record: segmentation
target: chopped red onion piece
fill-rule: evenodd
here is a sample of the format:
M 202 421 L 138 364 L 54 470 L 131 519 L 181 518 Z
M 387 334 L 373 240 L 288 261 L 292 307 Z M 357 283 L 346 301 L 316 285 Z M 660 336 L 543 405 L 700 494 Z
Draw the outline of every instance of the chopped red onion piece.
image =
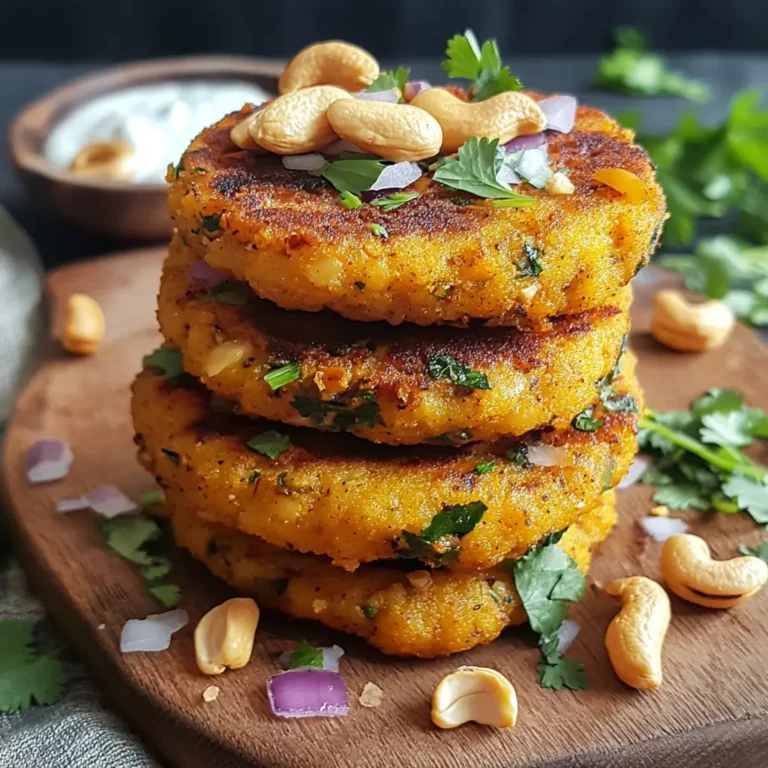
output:
M 66 513 L 88 509 L 90 505 L 88 501 L 85 497 L 77 497 L 75 498 L 69 498 L 61 499 L 56 502 L 56 511 L 59 513 Z
M 74 458 L 71 450 L 67 442 L 57 439 L 45 439 L 37 442 L 31 447 L 27 455 L 27 468 L 26 473 L 29 482 L 33 484 L 44 483 L 62 479 L 68 475 Z
M 320 171 L 325 169 L 329 164 L 322 155 L 318 153 L 308 153 L 299 155 L 283 156 L 282 163 L 286 169 L 304 171 Z
M 649 516 L 641 519 L 640 524 L 646 534 L 653 538 L 656 542 L 664 542 L 672 536 L 685 533 L 688 529 L 688 525 L 682 520 L 678 518 L 664 517 L 653 517 Z
M 539 101 L 538 104 L 544 113 L 547 119 L 547 129 L 554 130 L 563 133 L 569 133 L 573 128 L 575 124 L 577 101 L 573 96 L 565 95 L 559 95 Z
M 92 510 L 107 518 L 112 518 L 119 515 L 135 511 L 137 509 L 137 505 L 117 488 L 113 486 L 100 486 L 88 493 L 84 498 Z
M 410 101 L 422 92 L 431 88 L 431 84 L 427 81 L 423 80 L 419 80 L 415 81 L 410 81 L 406 83 L 405 89 L 403 94 L 406 101 Z
M 323 155 L 333 156 L 341 154 L 345 152 L 364 154 L 367 151 L 347 141 L 339 139 L 323 149 L 322 151 Z
M 573 621 L 565 619 L 558 630 L 558 640 L 557 651 L 561 654 L 565 654 L 568 650 L 579 633 L 581 628 L 579 624 Z
M 528 461 L 533 465 L 547 467 L 560 465 L 564 463 L 567 456 L 566 450 L 562 447 L 546 445 L 533 445 L 528 447 L 527 454 Z
M 298 718 L 323 716 L 330 717 L 343 716 L 348 714 L 350 706 L 348 696 L 343 679 L 337 672 L 309 668 L 291 670 L 267 679 L 267 694 L 273 712 L 277 717 Z
M 617 485 L 617 490 L 623 490 L 632 486 L 639 481 L 649 466 L 649 460 L 638 455 L 633 461 L 629 468 L 627 473 Z
M 201 259 L 197 259 L 190 264 L 187 270 L 187 274 L 189 279 L 194 282 L 199 283 L 206 288 L 213 288 L 229 279 L 227 274 L 214 269 Z
M 535 149 L 524 150 L 518 160 L 516 168 L 517 173 L 532 185 L 538 188 L 543 188 L 547 178 L 551 176 L 552 172 L 549 166 L 549 160 L 546 146 L 545 145 Z
M 511 166 L 505 164 L 500 167 L 496 177 L 497 181 L 500 183 L 509 185 L 522 183 L 522 179 L 516 173 Z
M 361 100 L 382 102 L 398 104 L 400 97 L 400 93 L 395 89 L 390 89 L 388 90 L 372 92 L 366 91 L 359 92 L 354 94 L 355 98 Z
M 127 621 L 122 630 L 120 644 L 121 653 L 138 652 L 156 652 L 166 650 L 170 645 L 172 634 L 188 624 L 188 613 L 184 610 L 176 609 L 160 614 L 148 615 L 145 620 L 132 619 Z
M 503 145 L 503 149 L 508 153 L 516 152 L 522 150 L 539 148 L 546 143 L 546 135 L 542 132 L 538 133 L 520 136 L 512 139 Z
M 389 190 L 400 190 L 404 189 L 417 180 L 423 175 L 421 168 L 416 162 L 400 162 L 385 167 L 377 179 L 369 188 L 370 191 Z

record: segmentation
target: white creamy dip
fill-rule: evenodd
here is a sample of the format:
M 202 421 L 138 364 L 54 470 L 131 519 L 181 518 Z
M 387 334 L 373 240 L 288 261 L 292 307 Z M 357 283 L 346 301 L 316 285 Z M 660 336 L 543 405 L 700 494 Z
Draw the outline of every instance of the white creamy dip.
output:
M 139 183 L 163 183 L 168 163 L 176 164 L 189 143 L 202 129 L 219 120 L 227 113 L 240 108 L 245 102 L 261 103 L 272 96 L 258 86 L 244 81 L 201 81 L 174 81 L 131 88 L 99 96 L 77 107 L 53 127 L 45 146 L 45 158 L 57 169 L 66 171 L 79 151 L 93 142 L 127 141 L 133 146 L 135 171 L 132 181 Z

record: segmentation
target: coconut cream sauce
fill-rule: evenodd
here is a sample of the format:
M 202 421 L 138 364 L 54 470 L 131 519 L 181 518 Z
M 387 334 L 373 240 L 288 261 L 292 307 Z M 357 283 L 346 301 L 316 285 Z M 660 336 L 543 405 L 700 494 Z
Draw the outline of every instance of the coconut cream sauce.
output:
M 59 170 L 66 171 L 77 153 L 86 146 L 95 142 L 128 141 L 135 151 L 133 181 L 137 183 L 162 183 L 169 163 L 176 163 L 191 141 L 201 130 L 247 102 L 260 103 L 272 97 L 266 90 L 248 82 L 200 80 L 196 81 L 174 81 L 135 87 L 99 96 L 77 107 L 53 127 L 44 149 L 46 159 Z

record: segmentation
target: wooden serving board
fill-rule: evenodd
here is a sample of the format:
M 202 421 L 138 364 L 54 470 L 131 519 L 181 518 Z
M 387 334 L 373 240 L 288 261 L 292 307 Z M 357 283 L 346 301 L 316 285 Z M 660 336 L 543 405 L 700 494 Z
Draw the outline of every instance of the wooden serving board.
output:
M 650 489 L 638 486 L 620 494 L 620 523 L 595 562 L 586 598 L 570 612 L 583 628 L 570 653 L 584 660 L 592 687 L 583 693 L 543 691 L 536 683 L 537 653 L 509 632 L 491 645 L 444 660 L 422 661 L 389 659 L 356 639 L 276 615 L 263 616 L 251 664 L 213 679 L 200 675 L 195 666 L 191 634 L 199 617 L 230 592 L 183 553 L 175 554 L 173 579 L 181 585 L 191 623 L 175 635 L 169 652 L 121 655 L 117 646 L 124 621 L 160 611 L 133 567 L 104 550 L 97 517 L 89 511 L 57 516 L 53 506 L 58 498 L 79 495 L 98 484 L 113 483 L 135 497 L 153 484 L 135 461 L 129 410 L 129 385 L 144 355 L 160 341 L 153 316 L 163 249 L 152 249 L 62 268 L 49 277 L 55 315 L 69 292 L 86 292 L 98 299 L 105 311 L 108 331 L 104 345 L 93 358 L 69 358 L 54 345 L 19 401 L 4 444 L 5 510 L 19 554 L 34 585 L 113 703 L 172 766 L 378 767 L 617 766 L 628 768 L 676 766 L 764 768 L 768 763 L 768 590 L 732 612 L 707 611 L 672 598 L 673 618 L 665 647 L 665 685 L 654 693 L 640 693 L 623 686 L 612 673 L 603 645 L 604 632 L 618 605 L 596 586 L 613 577 L 638 574 L 658 577 L 659 546 L 640 533 L 635 521 L 650 508 Z M 632 345 L 640 358 L 639 372 L 650 404 L 659 409 L 682 407 L 709 386 L 730 386 L 743 391 L 752 404 L 768 408 L 768 353 L 752 333 L 739 328 L 725 349 L 702 355 L 676 354 L 658 347 L 645 332 L 652 287 L 638 284 Z M 341 667 L 354 705 L 348 718 L 281 721 L 270 714 L 264 680 L 278 670 L 274 656 L 303 637 L 315 644 L 339 643 L 347 650 Z M 431 691 L 444 674 L 467 663 L 497 668 L 515 683 L 520 703 L 519 725 L 505 732 L 471 725 L 445 733 L 432 726 L 429 715 Z M 23 474 L 28 446 L 44 436 L 68 439 L 76 457 L 70 477 L 53 485 L 29 486 Z M 733 557 L 739 544 L 758 544 L 763 532 L 746 516 L 691 515 L 693 530 L 707 538 L 716 557 Z M 369 680 L 384 688 L 384 702 L 378 709 L 361 708 L 356 699 Z M 205 704 L 200 695 L 213 682 L 222 689 L 217 701 Z

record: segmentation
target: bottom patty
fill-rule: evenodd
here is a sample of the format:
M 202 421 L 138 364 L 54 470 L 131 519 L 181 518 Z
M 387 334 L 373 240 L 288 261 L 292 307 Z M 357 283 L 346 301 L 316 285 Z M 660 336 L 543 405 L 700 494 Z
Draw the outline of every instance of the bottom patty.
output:
M 327 558 L 282 551 L 260 539 L 202 519 L 184 503 L 180 494 L 166 494 L 165 513 L 171 518 L 176 541 L 217 576 L 240 591 L 254 596 L 262 608 L 274 608 L 298 618 L 313 619 L 332 628 L 360 636 L 387 655 L 429 658 L 453 654 L 493 641 L 506 627 L 527 621 L 509 569 L 503 567 L 472 573 L 458 573 L 443 569 L 409 572 L 386 563 L 363 565 L 354 574 L 333 566 Z M 594 509 L 586 513 L 566 531 L 558 545 L 575 560 L 581 571 L 587 573 L 594 546 L 605 539 L 616 520 L 615 491 L 605 492 Z

